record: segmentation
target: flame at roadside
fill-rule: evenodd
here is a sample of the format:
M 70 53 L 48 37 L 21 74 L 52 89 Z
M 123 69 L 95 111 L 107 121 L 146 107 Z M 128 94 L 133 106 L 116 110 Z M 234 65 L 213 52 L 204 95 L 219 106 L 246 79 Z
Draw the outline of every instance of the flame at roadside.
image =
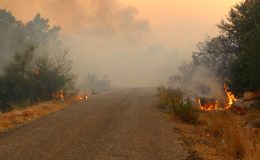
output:
M 81 101 L 87 100 L 89 97 L 86 95 L 77 95 L 76 98 L 76 100 Z
M 221 109 L 219 101 L 216 100 L 214 103 L 207 104 L 205 105 L 201 105 L 201 101 L 199 98 L 198 101 L 200 105 L 201 110 L 209 110 L 207 111 L 212 110 L 216 110 Z
M 224 90 L 226 94 L 227 98 L 227 103 L 225 107 L 225 109 L 227 109 L 231 108 L 231 107 L 237 100 L 235 97 L 235 96 L 232 92 L 228 91 L 228 87 L 225 83 L 224 88 Z
M 52 98 L 54 98 L 56 100 L 60 100 L 64 101 L 65 96 L 64 95 L 64 90 L 60 90 L 56 92 L 51 94 Z
M 197 99 L 199 104 L 200 104 L 200 106 L 201 110 L 205 110 L 207 111 L 214 110 L 229 109 L 233 106 L 232 105 L 238 100 L 235 97 L 235 96 L 232 92 L 228 91 L 228 87 L 225 83 L 224 85 L 224 89 L 226 96 L 226 104 L 223 106 L 221 105 L 219 101 L 216 100 L 215 102 L 211 103 L 201 104 L 201 99 Z

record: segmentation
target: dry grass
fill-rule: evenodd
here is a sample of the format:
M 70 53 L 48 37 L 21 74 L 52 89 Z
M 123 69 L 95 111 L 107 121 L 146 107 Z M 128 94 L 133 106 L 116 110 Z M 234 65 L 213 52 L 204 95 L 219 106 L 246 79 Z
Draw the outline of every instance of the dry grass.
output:
M 248 112 L 243 116 L 233 113 L 229 111 L 221 111 L 199 112 L 199 116 L 198 123 L 194 124 L 190 124 L 184 123 L 175 117 L 171 117 L 174 121 L 177 132 L 180 134 L 184 142 L 186 149 L 192 153 L 194 153 L 203 159 L 208 160 L 255 160 L 259 159 L 260 155 L 260 129 L 255 125 L 248 125 L 256 120 L 260 119 L 260 111 L 253 110 L 255 111 Z
M 207 123 L 207 131 L 215 138 L 215 142 L 216 148 L 220 150 L 225 152 L 229 159 L 234 159 L 255 160 L 260 157 L 260 130 L 253 128 L 248 128 L 244 126 L 244 121 L 246 118 L 227 111 L 216 111 L 210 112 L 201 115 L 201 120 Z
M 167 107 L 169 105 L 175 106 L 181 103 L 182 103 L 183 99 L 183 92 L 179 89 L 175 89 L 168 87 L 166 87 L 162 86 L 158 88 L 158 92 L 160 100 L 161 105 L 165 107 Z
M 202 111 L 198 111 L 191 109 L 188 104 L 185 103 L 185 99 L 183 97 L 183 93 L 179 90 L 174 89 L 170 88 L 160 87 L 158 90 L 158 94 L 160 99 L 160 103 L 163 108 L 170 109 L 179 119 L 187 121 L 194 120 L 195 124 L 191 125 L 183 124 L 176 122 L 176 126 L 179 130 L 185 143 L 190 151 L 196 151 L 196 153 L 204 159 L 212 159 L 247 160 L 254 160 L 259 159 L 260 155 L 260 111 L 252 108 L 247 109 L 242 107 L 240 108 L 234 108 L 231 110 L 224 110 L 208 111 L 206 112 Z M 197 115 L 199 115 L 199 119 L 197 119 Z
M 193 107 L 191 102 L 187 99 L 184 98 L 184 94 L 182 90 L 162 86 L 158 88 L 158 93 L 160 100 L 160 104 L 161 108 L 167 109 L 168 111 L 172 112 L 182 120 L 187 123 L 196 123 L 197 119 L 197 114 Z
M 12 107 L 15 108 L 11 111 L 6 113 L 0 114 L 0 132 L 2 132 L 17 125 L 18 124 L 32 120 L 51 113 L 56 112 L 66 107 L 70 104 L 74 102 L 74 98 L 70 98 L 65 101 L 66 102 L 60 101 L 51 101 L 40 103 L 36 105 L 27 108 L 19 109 L 15 109 L 19 107 Z

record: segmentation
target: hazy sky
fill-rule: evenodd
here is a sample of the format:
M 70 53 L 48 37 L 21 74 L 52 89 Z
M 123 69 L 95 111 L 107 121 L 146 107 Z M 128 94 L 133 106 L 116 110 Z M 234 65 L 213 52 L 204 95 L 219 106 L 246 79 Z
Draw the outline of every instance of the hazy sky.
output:
M 203 40 L 208 36 L 215 36 L 218 32 L 216 25 L 221 19 L 226 17 L 230 8 L 240 0 L 139 0 L 0 0 L 0 7 L 11 11 L 16 18 L 25 22 L 31 20 L 38 12 L 44 17 L 50 19 L 51 24 L 60 25 L 62 28 L 62 36 L 65 43 L 71 50 L 76 72 L 83 75 L 89 72 L 101 74 L 106 74 L 111 77 L 112 81 L 123 86 L 153 86 L 166 80 L 176 71 L 177 66 L 181 63 L 183 59 L 189 59 L 198 42 Z
M 214 35 L 218 32 L 216 25 L 220 20 L 221 18 L 225 18 L 227 13 L 231 6 L 240 1 L 238 0 L 119 0 L 125 6 L 131 6 L 135 7 L 138 11 L 137 16 L 148 20 L 153 32 L 156 39 L 165 45 L 169 47 L 174 47 L 178 50 L 191 50 L 199 40 L 203 40 L 207 35 Z M 1 8 L 5 8 L 11 10 L 15 16 L 22 20 L 26 21 L 30 19 L 38 12 L 43 12 L 43 16 L 46 14 L 50 19 L 53 23 L 61 25 L 66 29 L 66 19 L 71 11 L 71 10 L 66 11 L 69 13 L 59 13 L 64 15 L 63 21 L 59 20 L 55 15 L 49 15 L 43 7 L 44 2 L 49 0 L 0 0 L 0 4 Z M 84 6 L 86 2 L 83 0 L 79 0 L 80 5 Z M 69 0 L 64 0 L 65 3 Z M 59 5 L 62 7 L 63 3 Z
M 189 48 L 195 45 L 197 41 L 204 39 L 208 35 L 215 35 L 218 31 L 216 25 L 220 20 L 221 18 L 225 18 L 230 8 L 240 0 L 120 0 L 125 4 L 129 4 L 137 7 L 139 11 L 139 16 L 149 19 L 152 28 L 156 34 L 157 38 L 164 42 L 165 45 L 169 46 L 173 45 L 182 49 Z

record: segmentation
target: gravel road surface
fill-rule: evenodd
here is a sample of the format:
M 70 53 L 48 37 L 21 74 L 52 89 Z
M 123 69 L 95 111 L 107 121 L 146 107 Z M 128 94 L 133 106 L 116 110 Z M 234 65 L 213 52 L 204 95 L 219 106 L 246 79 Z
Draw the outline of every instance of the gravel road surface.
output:
M 145 88 L 137 88 L 135 89 L 121 89 L 105 92 L 92 96 L 85 102 L 71 106 L 66 109 L 39 119 L 27 124 L 21 125 L 0 135 L 0 160 L 178 160 L 185 159 L 189 154 L 184 150 L 182 142 L 178 139 L 178 135 L 174 131 L 174 123 L 165 117 L 165 115 L 157 108 L 158 100 L 155 89 Z

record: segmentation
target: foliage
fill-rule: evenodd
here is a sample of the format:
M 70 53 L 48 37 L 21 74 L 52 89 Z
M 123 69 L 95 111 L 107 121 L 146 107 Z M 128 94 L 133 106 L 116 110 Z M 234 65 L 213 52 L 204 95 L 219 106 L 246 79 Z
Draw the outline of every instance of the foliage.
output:
M 27 106 L 40 101 L 51 99 L 56 92 L 66 91 L 72 87 L 74 77 L 71 72 L 71 63 L 67 59 L 67 52 L 63 47 L 61 42 L 59 39 L 59 35 L 60 27 L 56 26 L 50 27 L 48 19 L 44 19 L 38 13 L 32 20 L 27 23 L 23 23 L 15 19 L 15 17 L 8 11 L 0 9 L 0 54 L 1 58 L 0 63 L 0 110 L 9 110 L 11 105 Z
M 34 52 L 35 48 L 30 46 L 25 52 L 21 53 L 17 53 L 14 58 L 14 62 L 10 63 L 5 69 L 3 74 L 0 78 L 1 102 L 0 106 L 2 107 L 1 110 L 5 110 L 9 109 L 10 105 L 15 104 L 19 105 L 24 106 L 30 105 L 36 102 L 52 99 L 54 94 L 61 90 L 66 91 L 71 88 L 74 77 L 70 72 L 71 68 L 70 64 L 65 60 L 66 54 L 63 58 L 57 59 L 50 58 L 47 56 L 36 56 Z
M 192 104 L 189 100 L 184 98 L 183 93 L 180 89 L 177 89 L 167 88 L 163 86 L 162 86 L 158 88 L 158 93 L 160 98 L 160 102 L 162 107 L 168 107 L 168 109 L 176 114 L 179 118 L 185 122 L 189 123 L 193 123 L 196 122 L 197 116 L 196 112 L 193 108 Z
M 239 48 L 239 54 L 237 54 L 237 59 L 233 60 L 231 66 L 230 83 L 233 90 L 234 90 L 238 93 L 242 93 L 245 91 L 254 91 L 260 89 L 260 85 L 259 81 L 260 77 L 260 72 L 259 68 L 260 64 L 260 0 L 251 0 L 249 1 L 243 2 L 237 5 L 231 9 L 227 20 L 225 22 L 223 19 L 219 26 L 221 30 L 223 35 Z
M 202 65 L 208 68 L 213 72 L 218 75 L 219 81 L 225 81 L 229 79 L 230 69 L 230 62 L 237 58 L 236 57 L 236 56 L 238 52 L 238 48 L 235 46 L 233 46 L 229 39 L 223 36 L 217 36 L 205 41 L 198 44 L 197 51 L 193 52 L 193 57 L 192 55 L 193 61 L 193 65 L 194 67 Z
M 190 88 L 197 90 L 197 86 L 201 90 L 210 90 L 211 85 L 204 84 L 213 76 L 213 82 L 217 82 L 219 84 L 227 83 L 230 89 L 237 94 L 242 94 L 246 91 L 255 91 L 260 90 L 260 85 L 259 81 L 260 77 L 260 0 L 252 0 L 239 3 L 231 9 L 227 20 L 222 20 L 218 26 L 222 32 L 219 36 L 211 38 L 201 43 L 198 43 L 197 51 L 193 52 L 192 62 L 188 64 L 185 64 L 179 68 L 180 74 L 172 76 L 169 81 L 171 85 L 180 86 L 190 91 Z M 201 74 L 201 68 L 203 68 L 205 74 Z M 212 74 L 208 74 L 205 70 L 206 69 Z M 192 80 L 195 74 L 196 81 Z M 181 86 L 177 84 L 181 82 Z
M 38 14 L 30 21 L 27 23 L 23 23 L 15 18 L 11 13 L 5 10 L 0 9 L 0 57 L 1 55 L 0 64 L 0 74 L 2 73 L 4 68 L 13 60 L 13 56 L 18 52 L 25 52 L 29 46 L 34 46 L 36 47 L 34 52 L 38 54 L 52 54 L 54 57 L 54 54 L 58 55 L 62 55 L 64 52 L 61 41 L 59 39 L 59 34 L 61 27 L 57 26 L 50 27 L 48 19 L 44 19 Z

